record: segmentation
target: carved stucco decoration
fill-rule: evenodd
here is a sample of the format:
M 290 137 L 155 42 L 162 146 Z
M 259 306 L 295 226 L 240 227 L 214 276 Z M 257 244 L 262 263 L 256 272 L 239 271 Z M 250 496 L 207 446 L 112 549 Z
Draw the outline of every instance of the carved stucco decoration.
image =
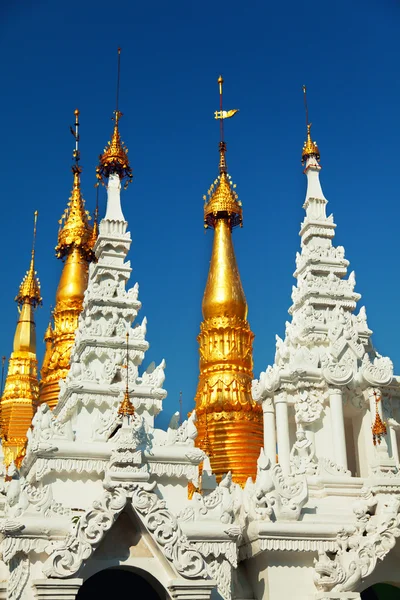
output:
M 243 509 L 249 521 L 255 520 L 278 521 L 282 520 L 295 521 L 299 519 L 302 508 L 308 500 L 308 490 L 306 478 L 301 476 L 284 475 L 279 464 L 272 465 L 262 448 L 257 465 L 258 469 L 255 484 L 250 479 L 246 484 L 243 494 Z
M 299 424 L 309 424 L 314 422 L 321 418 L 324 408 L 323 403 L 325 399 L 324 394 L 319 391 L 307 390 L 302 390 L 296 395 L 294 404 L 295 410 L 295 421 Z
M 378 355 L 372 361 L 367 353 L 363 356 L 361 371 L 364 378 L 371 386 L 389 385 L 393 378 L 393 363 L 389 358 Z
M 326 592 L 344 592 L 356 590 L 361 580 L 371 574 L 375 568 L 378 560 L 383 560 L 388 553 L 396 545 L 396 538 L 400 536 L 400 500 L 395 497 L 385 497 L 375 498 L 369 490 L 364 490 L 361 499 L 356 503 L 354 510 L 356 521 L 353 528 L 342 529 L 337 536 L 338 551 L 333 553 L 321 552 L 315 563 L 314 583 L 319 591 Z
M 90 557 L 125 506 L 129 500 L 145 526 L 155 539 L 166 557 L 180 575 L 186 578 L 206 577 L 205 563 L 203 558 L 182 533 L 177 520 L 167 508 L 164 501 L 159 499 L 157 495 L 151 491 L 155 484 L 132 484 L 133 491 L 129 492 L 120 488 L 116 488 L 111 491 L 105 491 L 100 499 L 93 503 L 93 508 L 87 511 L 79 520 L 73 533 L 69 535 L 64 543 L 53 542 L 45 549 L 49 556 L 43 567 L 43 571 L 47 577 L 69 577 L 77 573 L 82 564 Z

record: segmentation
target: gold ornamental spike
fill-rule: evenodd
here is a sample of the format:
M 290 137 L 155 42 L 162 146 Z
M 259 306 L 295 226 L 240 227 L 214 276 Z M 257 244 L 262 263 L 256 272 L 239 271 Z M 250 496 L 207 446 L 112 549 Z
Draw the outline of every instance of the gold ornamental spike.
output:
M 56 257 L 63 259 L 72 252 L 73 249 L 77 249 L 82 256 L 89 261 L 93 260 L 92 245 L 92 228 L 89 223 L 90 217 L 85 209 L 85 203 L 81 191 L 81 185 L 80 176 L 82 172 L 82 168 L 79 164 L 80 157 L 79 144 L 79 116 L 80 112 L 77 108 L 74 112 L 75 118 L 75 130 L 71 127 L 70 129 L 75 139 L 75 147 L 73 151 L 74 163 L 72 166 L 73 178 L 73 184 L 72 193 L 67 206 L 60 221 L 61 226 L 58 233 L 58 243 L 56 247 Z
M 224 140 L 224 119 L 229 118 L 238 112 L 238 109 L 227 111 L 223 111 L 223 96 L 222 92 L 223 80 L 222 76 L 219 76 L 218 80 L 220 100 L 220 110 L 215 112 L 215 119 L 220 121 L 219 163 L 219 175 L 210 188 L 208 192 L 210 199 L 204 203 L 204 227 L 215 229 L 218 218 L 227 218 L 231 229 L 237 226 L 242 226 L 242 208 L 233 184 L 227 170 L 226 155 L 226 144 Z
M 37 224 L 38 211 L 34 211 L 34 220 L 33 237 L 30 266 L 20 285 L 19 291 L 15 299 L 19 306 L 21 306 L 25 303 L 29 303 L 35 308 L 42 303 L 40 288 L 40 283 L 35 270 L 35 247 Z
M 311 136 L 311 129 L 312 123 L 309 122 L 308 110 L 307 95 L 306 87 L 307 86 L 303 85 L 304 104 L 305 108 L 306 121 L 307 137 L 304 143 L 302 151 L 302 164 L 304 165 L 308 158 L 313 157 L 318 161 L 320 160 L 320 154 L 319 149 L 315 141 L 312 141 Z
M 103 185 L 106 179 L 112 174 L 117 174 L 122 181 L 126 177 L 125 187 L 132 181 L 133 175 L 128 158 L 128 150 L 121 138 L 119 130 L 119 121 L 123 114 L 119 109 L 120 64 L 121 50 L 122 49 L 118 48 L 118 68 L 117 83 L 116 106 L 113 119 L 115 124 L 112 136 L 99 159 L 99 163 L 96 169 L 96 177 Z

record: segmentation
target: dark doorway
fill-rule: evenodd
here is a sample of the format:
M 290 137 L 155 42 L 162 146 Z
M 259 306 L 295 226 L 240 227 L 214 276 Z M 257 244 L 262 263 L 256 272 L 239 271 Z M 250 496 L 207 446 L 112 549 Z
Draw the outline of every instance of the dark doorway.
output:
M 361 600 L 400 600 L 400 588 L 393 586 L 389 584 L 379 583 L 381 584 L 376 584 L 370 587 L 361 593 Z
M 125 570 L 116 568 L 110 568 L 97 573 L 84 582 L 77 595 L 75 600 L 108 600 L 115 598 L 129 597 L 128 591 L 137 598 L 141 598 L 147 600 L 161 600 L 165 595 L 160 595 L 148 581 L 136 573 L 129 570 Z

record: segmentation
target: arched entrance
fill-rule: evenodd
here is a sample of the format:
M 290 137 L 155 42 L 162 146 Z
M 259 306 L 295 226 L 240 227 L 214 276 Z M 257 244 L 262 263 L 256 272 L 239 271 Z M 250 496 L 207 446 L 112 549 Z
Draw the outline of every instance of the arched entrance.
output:
M 111 600 L 125 596 L 129 589 L 135 597 L 150 600 L 164 600 L 166 596 L 158 582 L 154 582 L 154 586 L 147 580 L 136 572 L 127 569 L 115 568 L 110 568 L 101 571 L 92 576 L 84 582 L 77 595 L 75 600 Z
M 372 586 L 368 588 L 363 592 L 361 594 L 361 600 L 400 600 L 400 588 L 387 584 L 383 583 L 379 583 Z

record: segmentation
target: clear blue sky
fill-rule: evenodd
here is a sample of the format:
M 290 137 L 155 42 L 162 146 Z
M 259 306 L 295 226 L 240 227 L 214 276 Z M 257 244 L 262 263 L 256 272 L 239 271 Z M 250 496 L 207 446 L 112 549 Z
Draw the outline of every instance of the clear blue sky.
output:
M 192 408 L 198 373 L 197 337 L 213 232 L 203 233 L 202 197 L 217 174 L 218 127 L 212 116 L 218 105 L 217 75 L 224 74 L 225 108 L 240 108 L 240 114 L 227 123 L 228 166 L 244 206 L 244 228 L 234 232 L 234 242 L 249 309 L 249 320 L 256 335 L 254 347 L 255 376 L 274 360 L 275 334 L 283 335 L 290 298 L 305 188 L 300 159 L 305 127 L 301 85 L 307 83 L 313 132 L 321 150 L 323 188 L 337 224 L 336 243 L 345 246 L 369 320 L 379 352 L 390 356 L 400 372 L 399 329 L 399 207 L 400 118 L 399 47 L 400 5 L 394 0 L 316 2 L 214 1 L 130 2 L 21 1 L 2 5 L 0 19 L 1 85 L 1 208 L 0 233 L 2 245 L 0 354 L 10 354 L 17 313 L 13 299 L 29 261 L 33 210 L 39 209 L 37 263 L 45 306 L 37 311 L 38 353 L 43 354 L 42 336 L 47 324 L 62 264 L 53 256 L 59 220 L 70 195 L 73 109 L 81 110 L 81 152 L 83 192 L 89 210 L 95 205 L 95 164 L 111 133 L 116 81 L 116 48 L 122 46 L 120 107 L 124 114 L 120 125 L 134 171 L 134 182 L 123 196 L 123 207 L 133 239 L 130 255 L 133 270 L 131 282 L 139 281 L 143 315 L 148 317 L 149 360 L 167 360 L 164 424 L 178 407 L 179 390 L 183 392 L 184 410 Z M 102 190 L 101 209 L 106 201 Z

